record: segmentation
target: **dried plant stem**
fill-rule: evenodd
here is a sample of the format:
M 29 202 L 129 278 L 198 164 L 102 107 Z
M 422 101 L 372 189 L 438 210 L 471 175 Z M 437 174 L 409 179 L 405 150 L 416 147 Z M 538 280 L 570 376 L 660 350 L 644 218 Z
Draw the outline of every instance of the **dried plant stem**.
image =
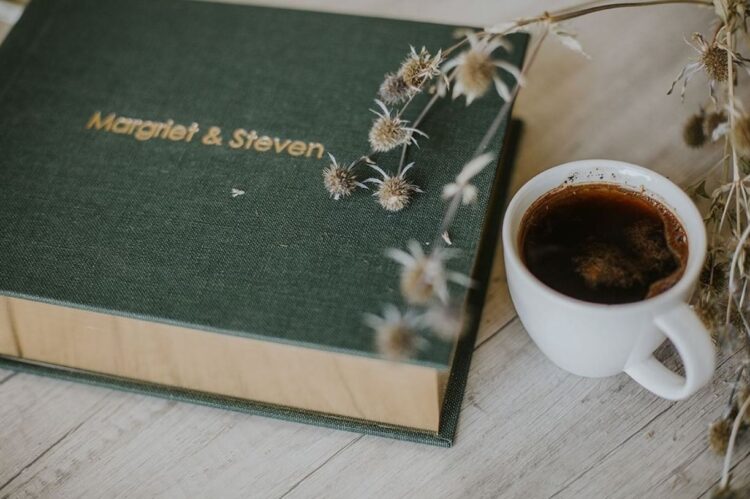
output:
M 739 239 L 732 258 L 730 266 L 729 277 L 729 283 L 730 293 L 737 289 L 736 281 L 736 277 L 735 270 L 737 269 L 739 257 L 745 243 L 750 235 L 750 225 L 748 225 L 742 234 Z
M 719 485 L 719 489 L 722 490 L 726 489 L 729 484 L 729 474 L 731 466 L 732 456 L 737 435 L 745 413 L 750 406 L 750 397 L 748 397 L 740 408 L 734 420 L 725 456 L 721 480 Z
M 640 2 L 627 2 L 590 6 L 592 7 L 581 8 L 581 6 L 598 3 L 605 0 L 597 0 L 599 1 L 587 2 L 579 6 L 563 9 L 554 13 L 550 13 L 546 12 L 539 16 L 517 20 L 514 28 L 517 28 L 543 22 L 550 23 L 556 23 L 599 12 L 615 9 L 673 4 L 690 4 L 710 7 L 714 4 L 708 0 L 656 0 Z M 456 50 L 460 48 L 469 41 L 464 38 L 452 46 L 444 50 L 443 53 L 446 57 Z M 476 35 L 481 36 L 489 34 L 487 31 L 479 31 Z
M 727 82 L 730 111 L 730 129 L 734 130 L 736 126 L 736 117 L 734 95 L 734 70 L 733 47 L 733 35 L 730 29 L 725 26 L 727 51 L 727 63 L 728 71 Z M 736 184 L 740 179 L 737 152 L 735 147 L 731 144 L 732 154 L 732 179 Z M 740 205 L 739 193 L 735 193 L 735 206 L 737 211 L 736 228 L 736 235 L 741 234 Z
M 520 19 L 516 25 L 519 27 L 540 22 L 546 22 L 553 23 L 565 21 L 590 14 L 608 10 L 615 9 L 673 4 L 689 4 L 705 6 L 713 6 L 713 2 L 706 0 L 651 0 L 653 1 L 635 2 L 625 2 L 594 6 L 577 10 L 572 10 L 568 9 L 554 14 L 546 13 L 540 16 L 526 19 Z
M 414 121 L 411 125 L 412 127 L 416 128 L 419 126 L 430 110 L 440 97 L 439 93 L 436 92 L 432 97 L 427 103 L 423 109 L 420 114 Z M 400 174 L 402 170 L 405 163 L 407 153 L 410 143 L 407 142 L 402 146 L 402 150 L 399 164 L 397 173 Z
M 510 99 L 504 102 L 495 118 L 477 147 L 472 156 L 473 159 L 483 153 L 496 133 L 503 120 L 508 114 L 512 104 L 520 89 L 520 83 L 516 81 L 511 92 Z M 456 194 L 451 199 L 442 221 L 434 242 L 434 248 L 440 248 L 445 243 L 441 235 L 449 229 L 453 222 L 461 202 L 461 198 L 460 194 Z M 529 56 L 521 71 L 521 76 L 525 77 L 531 67 L 536 59 L 540 49 L 545 40 L 548 32 L 544 31 Z

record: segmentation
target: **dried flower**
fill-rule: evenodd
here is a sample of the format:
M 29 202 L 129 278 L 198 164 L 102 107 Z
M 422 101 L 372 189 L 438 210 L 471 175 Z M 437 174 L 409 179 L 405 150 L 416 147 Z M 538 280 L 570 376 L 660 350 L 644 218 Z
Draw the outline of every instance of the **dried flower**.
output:
M 728 69 L 727 52 L 726 48 L 719 46 L 716 42 L 708 43 L 700 33 L 693 33 L 693 43 L 686 42 L 698 53 L 698 58 L 684 66 L 679 74 L 672 84 L 667 94 L 671 94 L 678 81 L 682 80 L 683 84 L 681 90 L 681 98 L 683 98 L 687 86 L 691 78 L 697 73 L 702 70 L 706 73 L 709 79 L 709 94 L 713 98 L 715 87 L 717 82 L 725 82 L 728 77 Z M 745 60 L 732 52 L 732 58 L 735 64 L 745 67 Z
M 390 111 L 382 101 L 376 99 L 375 102 L 381 108 L 382 112 L 370 110 L 378 116 L 373 124 L 369 134 L 369 140 L 372 150 L 376 152 L 387 152 L 403 144 L 411 143 L 416 144 L 414 133 L 427 137 L 424 133 L 414 128 L 406 126 L 408 122 L 399 118 L 398 116 L 391 116 Z
M 424 192 L 416 186 L 406 181 L 405 175 L 408 170 L 413 167 L 414 163 L 409 163 L 397 176 L 391 176 L 375 164 L 369 166 L 381 174 L 384 179 L 370 178 L 364 181 L 377 184 L 378 187 L 374 194 L 381 206 L 388 211 L 399 211 L 404 208 L 409 204 L 411 196 L 414 192 Z
M 725 113 L 721 111 L 715 111 L 706 114 L 704 121 L 704 134 L 713 141 L 716 141 L 723 134 L 720 127 L 728 125 L 727 121 L 727 117 Z
M 473 185 L 469 183 L 471 179 L 483 170 L 492 160 L 494 156 L 490 153 L 486 153 L 472 159 L 464 166 L 454 182 L 444 186 L 442 195 L 444 199 L 450 199 L 459 194 L 463 204 L 470 204 L 476 201 L 478 189 Z
M 472 285 L 472 281 L 468 276 L 455 272 L 446 271 L 444 262 L 458 254 L 456 250 L 438 247 L 429 255 L 425 255 L 420 244 L 413 240 L 408 243 L 409 253 L 399 249 L 389 249 L 385 254 L 402 265 L 400 284 L 402 294 L 406 301 L 412 304 L 426 304 L 436 296 L 442 303 L 447 303 L 449 297 L 448 280 L 467 287 Z
M 692 115 L 685 123 L 683 129 L 683 140 L 689 147 L 698 148 L 704 145 L 706 141 L 706 136 L 704 128 L 704 113 L 702 112 Z
M 440 65 L 442 61 L 442 51 L 440 51 L 433 57 L 429 53 L 424 46 L 418 53 L 412 45 L 411 51 L 400 67 L 398 74 L 404 83 L 413 90 L 419 90 L 425 82 L 441 74 Z
M 378 93 L 378 95 L 383 102 L 388 105 L 396 105 L 404 102 L 414 95 L 415 90 L 407 84 L 399 74 L 390 73 L 385 75 L 385 78 L 380 87 Z
M 446 305 L 434 305 L 424 315 L 422 319 L 425 325 L 438 337 L 445 341 L 452 341 L 461 335 L 463 330 L 464 318 L 461 310 L 457 307 Z
M 732 144 L 737 152 L 744 157 L 750 156 L 750 115 L 743 115 L 735 122 L 735 126 L 731 130 L 731 136 Z
M 707 47 L 703 53 L 701 54 L 700 61 L 703 65 L 706 72 L 710 78 L 718 82 L 723 82 L 727 80 L 728 76 L 727 51 L 714 44 Z
M 492 59 L 492 54 L 496 49 L 502 47 L 509 50 L 509 44 L 501 37 L 484 36 L 480 37 L 473 33 L 467 36 L 470 43 L 470 48 L 445 64 L 442 69 L 446 72 L 455 67 L 455 83 L 453 89 L 453 99 L 464 94 L 467 105 L 485 94 L 493 83 L 500 96 L 507 101 L 511 100 L 511 94 L 508 87 L 497 74 L 496 69 L 500 68 L 513 76 L 519 85 L 523 83 L 523 78 L 518 68 L 505 61 Z
M 726 452 L 732 428 L 732 420 L 728 418 L 721 418 L 712 422 L 709 426 L 709 431 L 708 435 L 710 448 L 717 454 L 723 454 Z
M 404 315 L 394 305 L 389 305 L 384 308 L 383 317 L 372 314 L 365 314 L 365 323 L 375 330 L 375 344 L 379 352 L 386 357 L 395 360 L 400 360 L 410 358 L 422 347 L 423 339 L 418 336 L 418 319 L 412 311 L 407 311 Z
M 338 164 L 334 156 L 329 153 L 331 163 L 323 172 L 323 176 L 325 188 L 334 199 L 338 200 L 343 197 L 349 197 L 356 187 L 361 187 L 367 189 L 367 186 L 357 181 L 356 176 L 352 173 L 352 169 L 357 162 L 352 162 L 349 166 L 343 167 Z

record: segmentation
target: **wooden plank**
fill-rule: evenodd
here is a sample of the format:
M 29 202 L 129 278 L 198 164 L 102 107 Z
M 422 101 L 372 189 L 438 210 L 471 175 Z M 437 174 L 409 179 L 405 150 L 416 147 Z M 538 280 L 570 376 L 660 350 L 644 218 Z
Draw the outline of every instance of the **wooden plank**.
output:
M 157 497 L 220 497 L 279 496 L 359 436 L 355 434 L 284 422 L 155 398 L 19 375 L 0 387 L 0 400 L 10 400 L 10 410 L 0 403 L 0 497 Z M 48 390 L 40 390 L 39 385 L 48 385 Z M 67 416 L 68 411 L 76 413 L 76 417 Z M 79 421 L 71 429 L 70 422 Z M 66 425 L 56 424 L 63 419 Z
M 625 375 L 602 379 L 585 379 L 566 374 L 549 363 L 531 342 L 518 321 L 514 322 L 478 349 L 461 418 L 457 445 L 445 452 L 365 437 L 341 453 L 297 487 L 291 497 L 351 497 L 366 496 L 389 497 L 423 496 L 430 497 L 695 497 L 711 482 L 701 475 L 677 494 L 665 485 L 676 474 L 680 463 L 705 448 L 706 421 L 724 404 L 706 388 L 696 398 L 677 403 L 662 400 L 646 392 Z M 717 477 L 718 467 L 705 463 L 700 467 L 707 476 Z M 736 368 L 736 361 L 722 364 L 720 376 Z M 367 469 L 367 480 L 337 480 L 336 477 L 361 476 Z
M 388 361 L 210 332 L 21 299 L 0 297 L 0 333 L 3 325 L 3 304 L 7 309 L 9 331 L 18 341 L 21 358 L 155 383 L 280 405 L 436 431 L 439 425 L 441 393 L 439 389 L 441 370 L 410 364 L 398 364 Z
M 24 471 L 29 464 L 36 461 L 57 443 L 68 436 L 97 410 L 101 408 L 108 393 L 107 391 L 28 375 L 14 374 L 4 369 L 0 374 L 0 495 L 3 498 L 3 485 L 15 479 L 22 479 Z
M 720 363 L 717 374 L 710 387 L 703 390 L 700 395 L 676 404 L 663 414 L 646 425 L 638 432 L 589 468 L 583 470 L 560 489 L 558 497 L 629 497 L 635 496 L 672 497 L 699 497 L 720 475 L 724 456 L 715 455 L 707 446 L 707 424 L 720 415 L 726 405 L 726 393 L 722 379 L 732 378 L 741 360 L 737 354 Z M 747 481 L 742 476 L 738 476 L 739 482 Z

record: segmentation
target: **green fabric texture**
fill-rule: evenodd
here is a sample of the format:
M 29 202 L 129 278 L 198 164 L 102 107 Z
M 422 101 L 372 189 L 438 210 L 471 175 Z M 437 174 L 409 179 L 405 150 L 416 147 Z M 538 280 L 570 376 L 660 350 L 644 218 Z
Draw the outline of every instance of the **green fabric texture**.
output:
M 500 98 L 491 94 L 468 107 L 441 99 L 419 128 L 430 136 L 408 154 L 416 164 L 407 177 L 424 190 L 403 212 L 386 213 L 364 189 L 348 199 L 333 202 L 323 188 L 321 174 L 328 158 L 229 148 L 232 131 L 240 127 L 267 136 L 321 144 L 345 164 L 368 152 L 367 134 L 374 115 L 368 111 L 384 74 L 396 69 L 411 45 L 436 50 L 454 43 L 451 26 L 277 9 L 175 0 L 33 0 L 0 49 L 0 294 L 233 335 L 375 357 L 373 333 L 363 322 L 363 313 L 379 313 L 384 303 L 399 303 L 398 264 L 382 255 L 387 248 L 404 246 L 411 238 L 426 244 L 433 240 L 445 206 L 439 193 L 467 160 L 500 106 Z M 474 180 L 480 191 L 478 204 L 462 208 L 450 235 L 462 255 L 451 261 L 451 270 L 486 278 L 495 248 L 500 207 L 498 186 L 507 181 L 509 166 L 499 174 L 489 167 Z M 85 129 L 94 112 L 201 127 L 192 141 L 136 140 L 133 136 Z M 427 439 L 453 438 L 472 345 L 458 347 L 446 401 L 449 429 Z M 412 362 L 444 369 L 451 364 L 452 345 L 433 340 Z M 284 416 L 290 410 L 246 402 L 233 402 L 204 394 L 179 396 L 215 405 L 245 404 L 247 410 Z M 300 418 L 361 431 L 380 426 L 314 414 Z M 450 292 L 479 310 L 484 291 L 454 288 Z M 517 66 L 522 60 L 528 37 L 513 34 L 513 51 L 505 57 Z M 378 155 L 378 165 L 391 172 L 397 168 L 399 151 Z M 200 141 L 212 127 L 221 127 L 222 145 L 207 145 Z M 123 381 L 121 387 L 139 386 L 169 396 L 182 391 Z M 403 117 L 413 119 L 429 96 L 420 94 Z M 499 151 L 508 125 L 504 123 L 489 149 Z M 115 379 L 87 373 L 87 380 L 118 385 Z M 356 170 L 361 180 L 378 174 L 363 167 Z M 486 250 L 478 254 L 483 228 Z M 476 334 L 476 322 L 462 344 Z M 232 197 L 232 188 L 246 192 Z

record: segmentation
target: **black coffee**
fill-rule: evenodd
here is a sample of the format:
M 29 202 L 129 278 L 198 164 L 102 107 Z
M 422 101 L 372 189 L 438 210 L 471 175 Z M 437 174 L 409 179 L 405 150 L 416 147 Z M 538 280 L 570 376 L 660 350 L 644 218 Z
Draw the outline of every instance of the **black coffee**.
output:
M 590 302 L 609 304 L 636 302 L 656 295 L 670 288 L 682 276 L 688 253 L 687 239 L 683 227 L 673 214 L 661 204 L 640 193 L 605 184 L 582 184 L 560 188 L 547 194 L 532 205 L 523 217 L 520 244 L 525 264 L 534 275 L 548 286 L 568 296 Z

